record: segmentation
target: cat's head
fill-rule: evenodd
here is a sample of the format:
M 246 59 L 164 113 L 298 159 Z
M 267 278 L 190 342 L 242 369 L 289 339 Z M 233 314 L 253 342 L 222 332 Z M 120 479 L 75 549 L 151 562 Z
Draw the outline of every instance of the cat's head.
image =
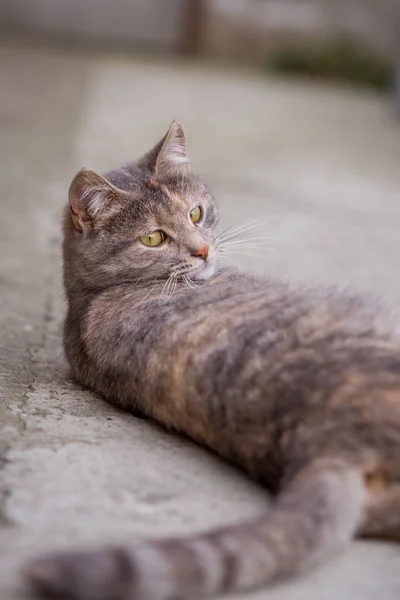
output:
M 84 169 L 77 173 L 71 184 L 69 192 L 69 206 L 66 213 L 64 231 L 64 255 L 65 269 L 68 275 L 93 288 L 140 280 L 168 279 L 173 273 L 177 276 L 186 276 L 193 280 L 209 279 L 213 274 L 216 260 L 215 231 L 218 221 L 218 211 L 216 203 L 207 187 L 192 174 L 188 162 L 184 132 L 180 123 L 173 122 L 166 135 L 151 151 L 138 161 L 108 174 L 104 177 L 91 170 Z

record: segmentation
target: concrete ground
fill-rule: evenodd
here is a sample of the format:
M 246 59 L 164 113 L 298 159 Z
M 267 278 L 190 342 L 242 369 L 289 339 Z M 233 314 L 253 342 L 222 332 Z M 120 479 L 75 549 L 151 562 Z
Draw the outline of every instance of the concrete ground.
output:
M 106 169 L 143 153 L 163 134 L 173 117 L 180 117 L 186 128 L 193 165 L 214 188 L 220 200 L 225 225 L 270 215 L 274 251 L 266 255 L 270 262 L 245 255 L 240 259 L 247 268 L 281 273 L 314 282 L 335 282 L 379 292 L 392 301 L 400 300 L 399 262 L 400 258 L 400 123 L 394 120 L 388 99 L 362 92 L 270 79 L 261 75 L 214 69 L 183 63 L 93 55 L 85 57 L 28 46 L 5 44 L 0 47 L 1 119 L 0 156 L 1 172 L 0 262 L 1 308 L 0 333 L 0 600 L 19 600 L 32 598 L 21 582 L 19 568 L 25 558 L 47 548 L 198 530 L 250 517 L 264 511 L 267 501 L 265 492 L 210 454 L 139 419 L 119 411 L 69 381 L 60 345 L 60 325 L 64 308 L 60 280 L 60 215 L 69 182 L 79 166 Z M 268 600 L 397 600 L 400 596 L 400 549 L 386 544 L 357 542 L 343 555 L 308 576 L 247 597 Z

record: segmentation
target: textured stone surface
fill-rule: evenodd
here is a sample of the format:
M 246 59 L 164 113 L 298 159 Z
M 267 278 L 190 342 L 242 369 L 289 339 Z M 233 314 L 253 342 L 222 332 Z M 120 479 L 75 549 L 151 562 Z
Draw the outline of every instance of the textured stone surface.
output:
M 242 255 L 242 265 L 315 282 L 336 282 L 382 292 L 388 299 L 400 300 L 399 260 L 400 256 L 399 160 L 400 154 L 400 127 L 384 98 L 329 87 L 308 86 L 184 64 L 62 55 L 29 47 L 4 46 L 0 47 L 1 119 L 0 323 L 0 600 L 27 600 L 32 598 L 21 582 L 19 570 L 23 559 L 47 548 L 195 530 L 248 518 L 263 511 L 269 502 L 265 492 L 207 452 L 152 425 L 121 412 L 69 382 L 60 344 L 60 327 L 63 305 L 60 279 L 59 222 L 68 184 L 76 169 L 84 165 L 103 170 L 146 151 L 176 116 L 185 123 L 194 167 L 205 176 L 220 198 L 224 224 L 271 215 L 272 250 L 266 260 Z M 400 593 L 400 549 L 389 545 L 357 542 L 343 556 L 308 576 L 251 596 L 265 600 L 354 600 L 398 600 Z

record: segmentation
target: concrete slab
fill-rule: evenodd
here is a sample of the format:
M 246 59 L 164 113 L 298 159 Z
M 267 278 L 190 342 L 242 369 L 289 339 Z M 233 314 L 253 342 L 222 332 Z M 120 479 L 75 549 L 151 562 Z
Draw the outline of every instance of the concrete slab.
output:
M 173 116 L 181 119 L 186 127 L 193 164 L 215 189 L 221 203 L 224 224 L 272 215 L 273 251 L 265 257 L 272 261 L 247 256 L 237 257 L 246 268 L 269 271 L 316 282 L 335 282 L 374 290 L 395 301 L 400 299 L 400 282 L 396 276 L 400 255 L 399 161 L 400 131 L 384 98 L 355 91 L 269 79 L 255 74 L 224 71 L 188 64 L 101 57 L 81 57 L 14 45 L 0 47 L 0 77 L 2 82 L 0 155 L 1 159 L 0 280 L 1 289 L 0 352 L 0 599 L 7 600 L 31 599 L 18 573 L 24 558 L 44 549 L 91 542 L 199 530 L 259 514 L 269 502 L 265 492 L 210 454 L 141 420 L 119 411 L 69 382 L 60 344 L 60 324 L 64 307 L 60 282 L 59 217 L 69 181 L 79 166 L 107 169 L 145 151 L 164 132 Z M 397 546 L 357 542 L 344 555 L 309 576 L 247 597 L 267 600 L 368 599 L 397 600 L 400 594 L 400 557 Z

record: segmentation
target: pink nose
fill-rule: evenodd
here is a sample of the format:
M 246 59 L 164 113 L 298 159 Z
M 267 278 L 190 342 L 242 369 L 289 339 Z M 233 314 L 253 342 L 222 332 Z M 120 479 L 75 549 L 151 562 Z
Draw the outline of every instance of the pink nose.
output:
M 193 256 L 199 257 L 203 259 L 204 260 L 206 260 L 208 256 L 209 247 L 208 245 L 204 245 L 204 246 L 194 252 L 193 251 Z

